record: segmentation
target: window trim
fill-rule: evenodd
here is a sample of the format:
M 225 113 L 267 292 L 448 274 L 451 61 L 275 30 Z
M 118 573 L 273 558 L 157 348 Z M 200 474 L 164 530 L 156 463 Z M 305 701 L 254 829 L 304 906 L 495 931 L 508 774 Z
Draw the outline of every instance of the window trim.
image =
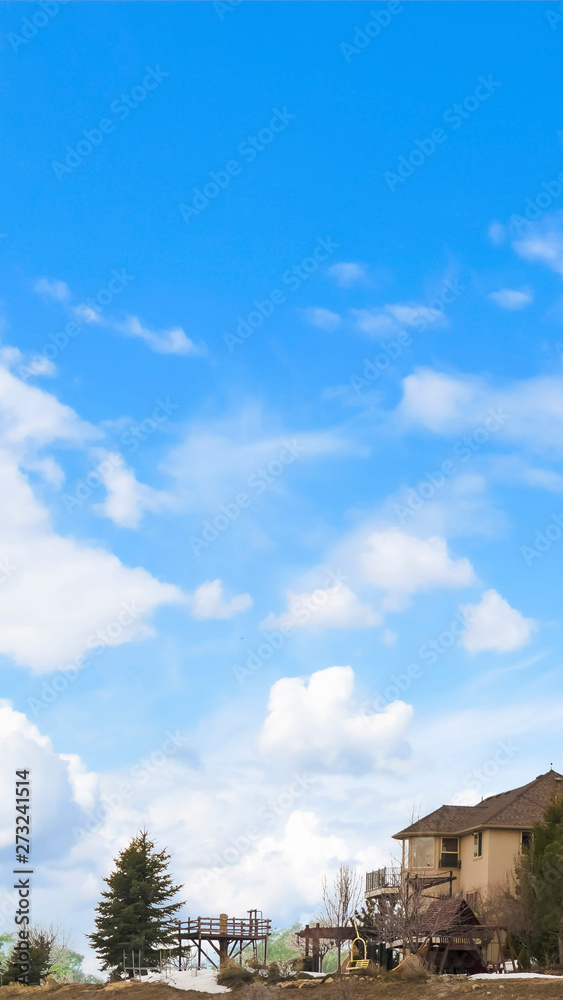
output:
M 473 856 L 474 860 L 480 860 L 483 856 L 483 831 L 474 831 L 473 836 Z
M 419 870 L 434 869 L 436 862 L 436 851 L 435 836 L 421 834 L 410 839 L 408 862 L 409 868 Z M 415 849 L 415 842 L 418 840 L 426 840 L 432 842 L 432 860 L 430 865 L 426 864 L 416 864 Z M 427 845 L 429 848 L 430 844 Z

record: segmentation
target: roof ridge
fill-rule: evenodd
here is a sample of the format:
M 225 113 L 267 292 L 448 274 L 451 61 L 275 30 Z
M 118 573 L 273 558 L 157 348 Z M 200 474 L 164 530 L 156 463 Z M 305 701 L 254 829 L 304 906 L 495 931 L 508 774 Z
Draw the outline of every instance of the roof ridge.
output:
M 541 780 L 553 775 L 557 778 L 561 776 L 551 768 L 550 771 L 543 773 L 524 785 L 503 793 L 498 793 L 499 798 L 510 795 L 514 797 L 510 800 L 512 805 L 526 792 L 534 788 Z M 491 820 L 502 811 L 504 803 L 499 803 L 499 808 L 487 815 L 487 819 Z M 485 799 L 478 805 L 484 805 L 487 800 Z M 489 798 L 495 798 L 494 795 Z

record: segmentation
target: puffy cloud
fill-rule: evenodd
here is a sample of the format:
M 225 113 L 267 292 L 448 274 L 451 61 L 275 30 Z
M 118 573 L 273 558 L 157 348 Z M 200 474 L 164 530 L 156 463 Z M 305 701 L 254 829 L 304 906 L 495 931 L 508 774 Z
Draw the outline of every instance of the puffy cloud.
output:
M 482 593 L 480 604 L 469 604 L 459 607 L 469 623 L 460 640 L 460 644 L 471 653 L 490 651 L 501 653 L 514 651 L 520 649 L 531 641 L 531 636 L 536 627 L 534 620 L 525 618 L 519 611 L 511 607 L 494 588 Z
M 212 581 L 207 581 L 196 589 L 191 600 L 192 614 L 195 619 L 229 619 L 238 613 L 246 610 L 252 606 L 253 602 L 250 594 L 243 594 L 233 597 L 227 602 L 224 598 L 222 581 L 217 579 Z
M 353 628 L 370 627 L 380 624 L 381 616 L 368 605 L 361 603 L 356 595 L 344 584 L 338 580 L 334 586 L 319 588 L 313 591 L 298 594 L 288 591 L 287 596 L 288 611 L 278 616 L 271 614 L 260 624 L 262 629 L 295 628 L 308 628 L 312 630 L 323 630 L 329 628 Z
M 53 396 L 34 386 L 29 385 L 17 378 L 4 368 L 0 366 L 0 440 L 3 447 L 25 446 L 29 444 L 40 445 L 55 441 L 66 441 L 72 443 L 80 443 L 102 436 L 93 426 L 81 420 L 71 408 L 61 403 Z
M 515 289 L 504 288 L 489 294 L 488 298 L 505 310 L 514 311 L 524 309 L 533 302 L 534 297 L 532 291 L 527 287 L 519 290 Z
M 55 533 L 47 510 L 35 496 L 23 469 L 37 469 L 51 484 L 60 485 L 61 469 L 49 456 L 36 456 L 37 449 L 58 440 L 80 448 L 101 433 L 80 419 L 75 412 L 49 394 L 14 377 L 5 368 L 0 369 L 0 550 L 5 565 L 0 610 L 0 652 L 39 673 L 75 663 L 94 647 L 117 645 L 152 634 L 146 619 L 162 604 L 185 604 L 186 598 L 179 588 L 159 581 L 142 568 L 128 569 L 109 551 Z
M 468 430 L 475 432 L 479 429 L 482 444 L 491 436 L 540 449 L 560 451 L 563 441 L 563 376 L 553 376 L 514 380 L 496 388 L 483 379 L 468 375 L 453 376 L 427 369 L 420 369 L 403 380 L 403 397 L 394 414 L 399 426 L 413 426 L 426 428 L 438 434 L 449 436 Z
M 0 703 L 0 756 L 2 760 L 2 772 L 0 776 L 0 793 L 4 802 L 13 801 L 15 770 L 30 770 L 33 799 L 33 817 L 34 851 L 36 859 L 50 859 L 63 856 L 70 848 L 70 826 L 79 817 L 79 809 L 74 800 L 68 765 L 64 758 L 54 752 L 50 739 L 40 733 L 37 727 L 28 720 L 24 714 L 15 710 L 9 701 L 2 699 Z M 5 821 L 0 825 L 0 848 L 11 846 L 14 838 L 13 819 L 9 810 L 4 810 Z
M 406 533 L 396 528 L 375 532 L 366 539 L 364 551 L 361 556 L 361 563 L 365 579 L 373 585 L 394 595 L 408 595 L 438 587 L 459 588 L 475 583 L 475 574 L 468 558 L 452 559 L 449 554 L 446 540 L 440 537 L 420 538 Z
M 422 425 L 436 432 L 456 430 L 468 422 L 467 415 L 470 405 L 473 412 L 475 408 L 475 399 L 478 393 L 479 381 L 469 377 L 457 378 L 427 369 L 421 369 L 403 379 L 403 397 L 397 412 L 402 422 Z
M 207 353 L 204 344 L 197 344 L 189 338 L 181 327 L 174 327 L 166 330 L 152 331 L 142 325 L 137 316 L 129 316 L 124 323 L 117 325 L 116 328 L 128 336 L 142 338 L 154 352 L 165 354 L 174 354 L 190 356 L 203 356 Z
M 339 286 L 347 288 L 352 287 L 353 285 L 366 283 L 368 277 L 366 269 L 362 264 L 351 262 L 341 262 L 331 265 L 328 269 L 328 273 L 335 281 Z
M 183 604 L 185 599 L 178 587 L 160 582 L 142 568 L 128 569 L 110 552 L 57 535 L 52 529 L 46 512 L 36 500 L 27 482 L 11 463 L 0 456 L 0 551 L 8 556 L 12 570 L 2 589 L 2 602 L 0 606 L 0 652 L 10 656 L 16 664 L 29 667 L 36 672 L 48 671 L 75 662 L 87 652 L 101 645 L 114 646 L 153 634 L 145 620 L 162 604 Z
M 354 672 L 350 666 L 342 667 L 335 666 L 313 673 L 308 680 L 297 678 L 284 678 L 273 684 L 268 704 L 268 713 L 261 732 L 260 743 L 262 751 L 298 759 L 309 766 L 316 766 L 330 770 L 347 769 L 355 762 L 358 771 L 372 769 L 400 751 L 412 717 L 412 708 L 401 701 L 392 702 L 381 712 L 369 713 L 354 700 Z
M 326 331 L 334 331 L 341 325 L 342 320 L 340 315 L 327 309 L 312 307 L 304 310 L 305 318 L 310 324 Z
M 46 278 L 41 278 L 35 283 L 34 290 L 38 293 L 43 295 L 54 301 L 62 302 L 70 298 L 70 291 L 67 284 L 63 281 L 59 280 L 53 280 Z
M 167 493 L 158 491 L 137 481 L 134 471 L 125 465 L 121 456 L 115 453 L 107 455 L 97 467 L 107 492 L 105 500 L 93 508 L 96 512 L 111 519 L 118 526 L 128 528 L 137 528 L 145 511 L 156 512 L 173 508 L 176 500 Z

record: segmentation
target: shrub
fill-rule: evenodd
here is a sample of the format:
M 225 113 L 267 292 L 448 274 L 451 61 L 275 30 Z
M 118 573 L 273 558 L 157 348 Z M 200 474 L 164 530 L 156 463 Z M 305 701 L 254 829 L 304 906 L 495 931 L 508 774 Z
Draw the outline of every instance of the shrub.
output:
M 249 968 L 239 965 L 233 961 L 230 961 L 220 970 L 217 976 L 217 983 L 228 988 L 236 990 L 253 982 L 254 978 L 254 974 Z

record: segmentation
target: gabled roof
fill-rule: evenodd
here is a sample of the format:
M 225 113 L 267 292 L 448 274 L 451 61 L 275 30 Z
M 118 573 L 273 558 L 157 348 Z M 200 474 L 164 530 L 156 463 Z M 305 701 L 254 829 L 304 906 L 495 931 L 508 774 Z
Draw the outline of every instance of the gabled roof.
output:
M 464 924 L 476 926 L 480 923 L 473 911 L 466 901 L 459 893 L 451 897 L 433 900 L 423 913 L 422 918 L 425 928 L 435 933 L 442 932 L 446 933 L 453 927 L 458 927 Z
M 554 793 L 563 794 L 563 775 L 551 770 L 525 785 L 510 791 L 491 796 L 472 806 L 443 805 L 438 809 L 394 835 L 395 840 L 417 835 L 446 834 L 457 835 L 481 828 L 529 828 L 535 823 L 540 821 Z

